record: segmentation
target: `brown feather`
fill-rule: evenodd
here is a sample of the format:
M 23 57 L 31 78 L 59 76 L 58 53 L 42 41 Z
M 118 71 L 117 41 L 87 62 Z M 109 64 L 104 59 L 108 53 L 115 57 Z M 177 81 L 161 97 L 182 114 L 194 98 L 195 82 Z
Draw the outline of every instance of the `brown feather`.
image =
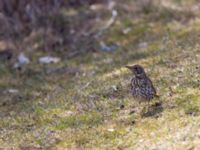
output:
M 132 71 L 134 75 L 131 81 L 131 90 L 133 97 L 134 97 L 140 101 L 149 101 L 155 97 L 157 97 L 156 91 L 154 87 L 152 82 L 149 77 L 148 78 L 142 66 L 138 65 L 134 65 L 132 66 L 125 66 Z

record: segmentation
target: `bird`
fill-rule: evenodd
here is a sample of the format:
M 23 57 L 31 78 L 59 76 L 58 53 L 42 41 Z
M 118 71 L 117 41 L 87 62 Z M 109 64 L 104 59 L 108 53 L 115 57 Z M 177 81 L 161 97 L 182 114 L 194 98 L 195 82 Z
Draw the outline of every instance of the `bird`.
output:
M 144 102 L 148 102 L 148 106 L 149 104 L 149 103 L 154 97 L 158 97 L 156 93 L 156 89 L 155 89 L 151 80 L 146 74 L 143 67 L 141 65 L 135 64 L 137 65 L 126 66 L 133 74 L 133 76 L 131 82 L 131 91 L 132 95 L 135 99 L 139 101 L 139 103 Z

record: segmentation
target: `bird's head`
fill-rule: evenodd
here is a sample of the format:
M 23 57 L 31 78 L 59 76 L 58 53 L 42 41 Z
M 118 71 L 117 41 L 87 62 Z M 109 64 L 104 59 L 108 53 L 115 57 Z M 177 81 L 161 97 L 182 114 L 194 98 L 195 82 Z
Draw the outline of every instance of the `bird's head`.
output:
M 142 66 L 138 65 L 133 65 L 131 66 L 126 66 L 126 68 L 130 69 L 132 71 L 135 76 L 135 77 L 140 78 L 146 77 L 145 71 L 144 70 Z

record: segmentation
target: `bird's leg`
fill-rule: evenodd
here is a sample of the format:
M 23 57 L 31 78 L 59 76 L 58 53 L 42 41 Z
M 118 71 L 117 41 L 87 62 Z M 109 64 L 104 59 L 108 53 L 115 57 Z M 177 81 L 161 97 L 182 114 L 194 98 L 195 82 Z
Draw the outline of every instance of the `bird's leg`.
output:
M 141 114 L 143 107 L 141 107 L 141 102 L 137 102 L 137 104 L 136 109 L 137 107 L 136 112 L 140 114 Z
M 147 113 L 149 111 L 150 101 L 148 101 L 147 104 Z
M 149 111 L 150 101 L 147 101 L 147 103 L 145 103 L 143 109 L 143 113 L 147 113 Z
M 142 116 L 145 112 L 146 114 L 146 104 L 145 103 L 141 103 L 143 104 L 141 108 L 140 113 Z

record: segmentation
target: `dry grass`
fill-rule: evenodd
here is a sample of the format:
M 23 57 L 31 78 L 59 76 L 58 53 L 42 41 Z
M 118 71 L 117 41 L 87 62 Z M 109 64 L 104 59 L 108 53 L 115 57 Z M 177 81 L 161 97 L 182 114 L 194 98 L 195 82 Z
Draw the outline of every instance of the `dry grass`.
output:
M 100 52 L 90 53 L 71 59 L 63 59 L 59 64 L 43 66 L 35 63 L 26 67 L 22 72 L 18 72 L 8 69 L 8 64 L 0 63 L 0 89 L 2 94 L 0 96 L 0 149 L 64 149 L 120 149 L 196 149 L 200 149 L 199 139 L 200 133 L 200 109 L 200 88 L 200 72 L 199 68 L 200 62 L 200 50 L 199 39 L 200 23 L 198 14 L 191 18 L 183 15 L 184 21 L 178 20 L 172 16 L 164 18 L 155 18 L 154 11 L 140 16 L 135 19 L 135 15 L 127 16 L 123 8 L 119 9 L 120 14 L 116 23 L 109 30 L 103 40 L 110 43 L 117 43 L 121 46 L 114 52 Z M 152 102 L 152 111 L 156 112 L 141 116 L 132 110 L 137 110 L 138 106 L 129 93 L 128 86 L 131 76 L 129 72 L 123 67 L 128 64 L 142 64 L 153 81 L 156 87 L 162 103 L 162 109 L 158 109 L 154 106 L 156 102 Z M 47 74 L 46 70 L 58 67 L 66 67 L 65 66 L 79 68 L 80 72 L 74 74 L 68 72 Z M 20 93 L 10 93 L 6 92 L 9 88 L 18 89 Z M 33 60 L 36 60 L 41 55 L 40 51 L 33 54 Z M 130 32 L 124 36 L 122 31 L 127 28 L 131 28 Z M 170 6 L 175 5 L 181 6 L 178 1 L 175 3 L 170 1 Z

